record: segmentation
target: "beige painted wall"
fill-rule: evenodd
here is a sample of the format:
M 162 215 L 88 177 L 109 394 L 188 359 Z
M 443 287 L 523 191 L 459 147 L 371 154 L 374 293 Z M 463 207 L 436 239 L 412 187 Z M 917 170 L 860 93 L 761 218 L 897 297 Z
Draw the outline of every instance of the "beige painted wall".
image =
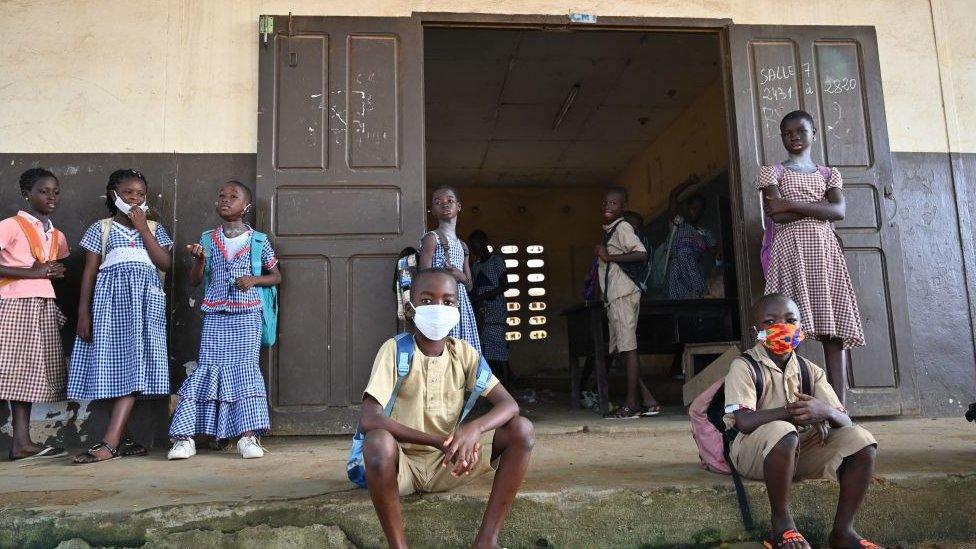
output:
M 485 230 L 494 245 L 516 244 L 520 246 L 539 244 L 544 246 L 546 296 L 549 339 L 542 341 L 525 340 L 511 345 L 511 362 L 516 373 L 522 375 L 548 368 L 564 369 L 567 362 L 565 319 L 558 314 L 566 308 L 582 301 L 582 283 L 592 257 L 593 248 L 601 239 L 601 223 L 602 187 L 573 188 L 569 187 L 543 189 L 528 187 L 464 187 L 460 189 L 463 209 L 459 219 L 458 234 L 464 240 L 476 227 Z M 523 280 L 521 287 L 524 294 L 527 285 Z
M 976 77 L 970 26 L 976 15 L 976 1 L 957 0 L 917 0 L 808 0 L 800 3 L 777 0 L 571 0 L 426 0 L 301 1 L 225 0 L 70 0 L 26 1 L 0 0 L 0 16 L 8 30 L 0 47 L 0 150 L 7 152 L 200 152 L 253 153 L 256 149 L 257 59 L 257 18 L 261 13 L 319 15 L 404 16 L 416 11 L 450 11 L 565 14 L 572 10 L 601 15 L 732 18 L 736 23 L 769 24 L 872 25 L 877 27 L 892 150 L 900 151 L 947 151 L 946 118 L 959 129 L 976 125 L 976 105 L 964 99 Z M 953 150 L 976 153 L 976 137 L 952 137 Z M 946 89 L 952 111 L 947 117 L 942 109 L 942 86 Z M 943 52 L 941 82 L 937 56 L 936 35 Z
M 728 144 L 723 83 L 719 79 L 682 112 L 644 152 L 634 158 L 618 179 L 618 184 L 627 188 L 630 194 L 630 204 L 648 219 L 666 210 L 669 194 L 678 185 L 695 175 L 704 183 L 728 167 Z

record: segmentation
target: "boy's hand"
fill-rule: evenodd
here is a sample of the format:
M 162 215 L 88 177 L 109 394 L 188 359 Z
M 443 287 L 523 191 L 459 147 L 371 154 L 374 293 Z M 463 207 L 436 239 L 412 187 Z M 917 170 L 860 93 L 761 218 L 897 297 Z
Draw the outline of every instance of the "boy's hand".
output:
M 812 425 L 817 423 L 821 423 L 827 420 L 831 411 L 830 407 L 825 402 L 805 394 L 798 393 L 796 402 L 787 405 L 787 409 L 791 415 L 794 423 L 798 425 Z
M 815 440 L 817 440 L 819 446 L 825 446 L 828 438 L 830 434 L 830 430 L 829 426 L 827 422 L 821 422 L 814 426 L 815 431 L 813 436 Z
M 242 291 L 247 291 L 254 287 L 258 281 L 258 277 L 252 276 L 243 276 L 236 279 L 235 284 L 238 289 Z
M 609 254 L 605 245 L 597 245 L 594 249 L 594 254 L 600 259 L 606 262 L 609 262 Z
M 197 260 L 201 260 L 205 258 L 205 253 L 203 248 L 200 244 L 196 243 L 197 244 L 191 244 L 186 246 L 188 252 L 191 256 Z
M 452 473 L 456 478 L 469 473 L 477 462 L 480 452 L 481 431 L 469 424 L 461 427 L 444 442 L 445 452 L 443 467 L 454 466 Z

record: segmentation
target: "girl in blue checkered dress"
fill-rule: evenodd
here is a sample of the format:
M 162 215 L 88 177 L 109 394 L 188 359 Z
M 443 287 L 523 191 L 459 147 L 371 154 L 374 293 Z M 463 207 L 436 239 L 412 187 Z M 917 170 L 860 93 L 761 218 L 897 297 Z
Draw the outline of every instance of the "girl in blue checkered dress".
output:
M 180 401 L 173 418 L 169 432 L 174 444 L 168 455 L 168 459 L 186 459 L 196 454 L 194 435 L 204 435 L 222 439 L 238 437 L 238 449 L 244 458 L 262 457 L 264 453 L 258 438 L 270 430 L 270 423 L 265 385 L 259 366 L 263 318 L 261 296 L 256 286 L 276 286 L 281 279 L 273 249 L 265 241 L 259 251 L 252 248 L 254 231 L 242 220 L 251 208 L 250 191 L 240 182 L 230 181 L 218 190 L 217 212 L 225 223 L 210 233 L 209 250 L 197 243 L 187 247 L 195 261 L 190 273 L 190 284 L 199 285 L 207 272 L 208 281 L 201 307 L 204 316 L 198 365 L 179 390 Z M 260 253 L 264 274 L 257 276 L 252 275 L 252 253 Z
M 92 463 L 125 456 L 146 455 L 147 449 L 126 437 L 126 426 L 137 396 L 160 396 L 169 394 L 166 318 L 166 299 L 160 275 L 170 269 L 172 240 L 163 227 L 146 218 L 148 185 L 144 176 L 136 170 L 118 170 L 110 175 L 106 193 L 106 204 L 113 217 L 91 224 L 80 243 L 86 251 L 86 262 L 81 283 L 77 335 L 70 362 L 67 397 L 76 400 L 112 400 L 111 417 L 101 441 L 73 459 L 78 464 Z
M 450 333 L 451 337 L 464 340 L 481 353 L 481 345 L 475 315 L 468 293 L 473 288 L 468 247 L 456 235 L 457 218 L 460 211 L 460 203 L 457 191 L 451 187 L 443 186 L 434 190 L 431 199 L 432 203 L 430 211 L 440 222 L 437 229 L 428 233 L 422 238 L 419 262 L 421 269 L 435 267 L 449 269 L 458 282 L 458 300 L 460 312 L 460 322 Z

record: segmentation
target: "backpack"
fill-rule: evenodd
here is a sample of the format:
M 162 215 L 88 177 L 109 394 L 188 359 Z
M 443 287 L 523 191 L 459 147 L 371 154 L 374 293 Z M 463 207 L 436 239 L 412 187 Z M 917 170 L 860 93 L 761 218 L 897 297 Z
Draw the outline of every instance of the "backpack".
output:
M 776 223 L 769 217 L 763 214 L 763 226 L 764 232 L 760 258 L 763 275 L 767 274 L 769 265 L 771 258 L 771 250 L 776 232 Z M 777 183 L 782 183 L 785 168 L 782 163 L 773 164 L 774 173 Z M 831 168 L 827 166 L 823 166 L 817 165 L 818 171 L 825 181 L 829 181 L 831 174 Z M 763 199 L 762 191 L 760 191 L 760 205 L 764 204 Z
M 19 225 L 28 241 L 31 253 L 35 260 L 39 262 L 49 262 L 56 261 L 61 250 L 60 246 L 62 234 L 58 229 L 51 229 L 51 236 L 52 242 L 49 251 L 49 258 L 46 260 L 43 252 L 43 246 L 40 237 L 30 221 L 19 215 L 13 216 L 13 218 Z M 0 288 L 21 279 L 16 278 L 0 278 Z
M 384 416 L 389 417 L 404 381 L 410 372 L 414 348 L 414 340 L 411 333 L 401 333 L 395 337 L 397 353 L 397 377 L 389 399 L 383 411 Z M 364 434 L 357 424 L 346 466 L 348 479 L 360 488 L 367 488 L 365 466 L 363 455 Z M 486 388 L 492 376 L 492 371 L 483 356 L 479 356 L 479 363 L 475 385 L 465 404 L 454 429 L 462 423 Z
M 693 400 L 688 411 L 691 422 L 692 434 L 698 448 L 702 468 L 715 473 L 732 476 L 743 523 L 748 531 L 754 528 L 747 495 L 739 475 L 735 469 L 729 456 L 731 445 L 738 432 L 735 428 L 727 428 L 724 421 L 726 403 L 724 389 L 725 377 L 719 379 Z M 750 365 L 755 383 L 757 399 L 757 404 L 762 401 L 766 387 L 759 363 L 746 352 L 739 355 Z M 801 378 L 801 393 L 813 396 L 811 370 L 808 361 L 796 354 Z
M 262 328 L 261 345 L 265 347 L 271 347 L 275 345 L 277 340 L 278 307 L 278 286 L 265 287 L 261 286 L 255 286 L 260 296 L 262 307 Z M 263 249 L 268 240 L 267 235 L 253 229 L 250 244 L 251 272 L 253 276 L 261 276 L 263 272 L 262 259 Z M 204 291 L 209 287 L 210 271 L 210 256 L 213 239 L 212 235 L 214 230 L 202 232 L 200 243 L 204 250 L 205 255 L 204 270 Z
M 394 289 L 397 299 L 397 316 L 400 321 L 405 321 L 404 304 L 410 300 L 410 292 L 413 276 L 416 274 L 418 262 L 418 254 L 414 252 L 403 256 L 398 259 L 394 279 Z
M 647 292 L 652 269 L 651 260 L 651 251 L 648 245 L 646 237 L 638 235 L 635 230 L 635 234 L 644 247 L 648 257 L 644 261 L 624 262 L 618 262 L 616 263 L 623 273 L 633 281 L 642 294 Z M 609 232 L 604 235 L 603 241 L 603 245 L 606 246 L 621 223 L 627 223 L 627 221 L 621 221 L 615 225 Z M 609 279 L 610 265 L 608 265 L 604 275 L 604 300 L 609 294 Z
M 113 218 L 108 218 L 100 219 L 101 261 L 104 261 L 107 249 L 107 245 L 110 234 Z M 147 219 L 147 225 L 151 232 L 155 235 L 156 229 L 159 224 L 155 221 Z M 165 272 L 161 270 L 157 269 L 157 273 L 160 280 L 160 284 L 165 287 Z
M 671 251 L 678 228 L 679 223 L 675 217 L 669 223 L 668 238 L 653 251 L 652 260 L 652 276 L 651 283 L 653 288 L 658 292 L 663 293 L 667 287 L 668 267 L 669 269 Z

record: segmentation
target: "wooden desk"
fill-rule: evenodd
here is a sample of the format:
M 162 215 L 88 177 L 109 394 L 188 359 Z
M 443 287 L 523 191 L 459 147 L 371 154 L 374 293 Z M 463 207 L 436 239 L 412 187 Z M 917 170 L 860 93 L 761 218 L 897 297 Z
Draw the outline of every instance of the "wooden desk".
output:
M 647 299 L 642 301 L 638 319 L 637 334 L 639 354 L 676 354 L 682 352 L 684 344 L 729 341 L 737 340 L 740 336 L 738 308 L 738 301 L 733 299 L 709 299 L 675 300 Z M 604 414 L 608 412 L 607 358 L 609 354 L 607 318 L 603 301 L 588 301 L 566 309 L 561 313 L 567 318 L 567 329 L 571 384 L 571 407 L 578 410 L 583 371 L 593 368 L 597 372 L 597 390 L 600 412 Z M 580 369 L 580 358 L 586 359 L 586 367 Z

